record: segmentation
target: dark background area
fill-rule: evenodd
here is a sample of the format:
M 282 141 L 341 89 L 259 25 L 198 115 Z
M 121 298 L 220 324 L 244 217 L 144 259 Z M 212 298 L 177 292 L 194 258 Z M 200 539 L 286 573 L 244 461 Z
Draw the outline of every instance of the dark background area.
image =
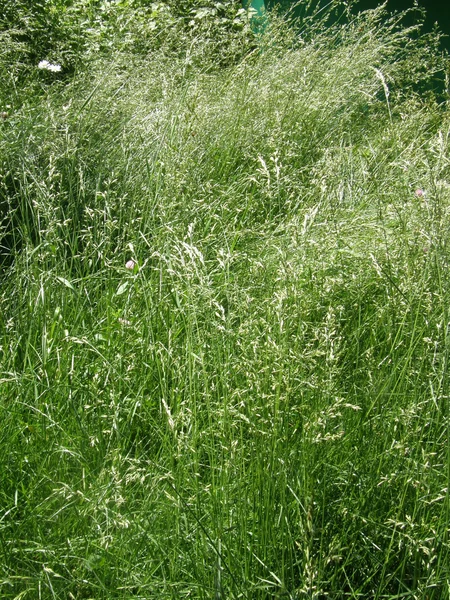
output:
M 430 32 L 437 21 L 440 31 L 449 37 L 442 39 L 442 46 L 450 50 L 450 0 L 419 0 L 418 5 L 426 10 L 426 16 L 424 26 L 424 32 Z M 389 12 L 397 12 L 412 8 L 414 4 L 414 0 L 388 0 L 387 7 Z M 375 8 L 384 2 L 380 0 L 360 0 L 355 6 L 353 10 L 354 13 L 365 10 Z M 273 0 L 266 0 L 266 7 L 269 9 L 277 4 L 281 4 L 283 8 L 288 8 L 297 3 L 293 0 L 278 0 L 278 2 Z M 420 12 L 418 11 L 409 15 L 407 24 L 411 24 L 420 17 Z M 302 16 L 302 7 L 298 6 L 294 11 L 297 16 Z M 327 0 L 320 0 L 321 4 L 326 7 Z
M 419 0 L 418 4 L 426 10 L 425 30 L 430 31 L 436 21 L 443 33 L 450 35 L 450 0 Z M 390 11 L 403 11 L 413 6 L 413 0 L 388 0 L 387 6 Z M 377 0 L 361 0 L 357 6 L 357 10 L 373 9 L 382 3 Z

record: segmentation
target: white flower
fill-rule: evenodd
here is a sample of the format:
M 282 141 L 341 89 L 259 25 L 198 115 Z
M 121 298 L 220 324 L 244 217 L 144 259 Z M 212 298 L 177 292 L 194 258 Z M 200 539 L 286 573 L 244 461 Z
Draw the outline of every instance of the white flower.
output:
M 56 72 L 60 72 L 62 68 L 60 65 L 51 63 L 46 60 L 43 60 L 39 62 L 38 67 L 40 69 L 49 70 L 47 71 Z

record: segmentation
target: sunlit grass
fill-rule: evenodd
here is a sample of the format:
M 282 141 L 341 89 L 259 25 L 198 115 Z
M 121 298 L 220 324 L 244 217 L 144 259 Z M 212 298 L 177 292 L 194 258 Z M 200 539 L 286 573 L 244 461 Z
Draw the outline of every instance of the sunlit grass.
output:
M 229 68 L 215 69 L 199 39 L 180 57 L 156 50 L 145 62 L 120 56 L 65 84 L 43 84 L 0 124 L 2 222 L 0 460 L 0 597 L 5 598 L 193 598 L 302 599 L 377 598 L 444 599 L 449 597 L 449 296 L 449 117 L 446 103 L 429 92 L 433 77 L 441 77 L 444 63 L 379 11 L 358 17 L 349 25 L 287 42 L 288 34 L 273 28 L 270 43 Z

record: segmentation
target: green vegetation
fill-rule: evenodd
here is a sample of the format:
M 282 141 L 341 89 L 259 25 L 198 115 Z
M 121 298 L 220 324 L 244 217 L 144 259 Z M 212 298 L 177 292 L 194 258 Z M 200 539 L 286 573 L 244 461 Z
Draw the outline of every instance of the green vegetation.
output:
M 449 411 L 450 301 L 450 115 L 443 84 L 448 66 L 432 36 L 425 38 L 379 10 L 325 28 L 329 14 L 303 23 L 299 34 L 274 15 L 263 36 L 253 36 L 245 14 L 232 2 L 166 3 L 42 0 L 27 21 L 24 2 L 9 3 L 17 12 L 3 10 L 0 97 L 0 235 L 0 597 L 5 600 L 160 599 L 391 599 L 444 600 L 450 597 L 450 415 Z

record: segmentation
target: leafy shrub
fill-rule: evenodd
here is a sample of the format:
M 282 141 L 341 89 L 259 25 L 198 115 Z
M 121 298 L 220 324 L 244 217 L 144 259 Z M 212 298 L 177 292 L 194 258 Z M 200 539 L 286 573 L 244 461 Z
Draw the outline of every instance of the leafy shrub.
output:
M 183 38 L 187 45 L 192 36 L 220 36 L 215 42 L 216 46 L 229 44 L 233 32 L 237 33 L 249 25 L 237 0 L 180 2 L 170 0 L 155 2 L 144 0 L 39 0 L 31 3 L 26 0 L 0 0 L 0 31 L 4 42 L 2 61 L 4 65 L 36 66 L 41 59 L 49 59 L 62 64 L 67 72 L 83 65 L 94 54 L 102 53 L 107 55 L 118 49 L 132 53 L 143 54 L 163 43 L 167 34 L 172 41 L 172 46 L 183 47 Z

